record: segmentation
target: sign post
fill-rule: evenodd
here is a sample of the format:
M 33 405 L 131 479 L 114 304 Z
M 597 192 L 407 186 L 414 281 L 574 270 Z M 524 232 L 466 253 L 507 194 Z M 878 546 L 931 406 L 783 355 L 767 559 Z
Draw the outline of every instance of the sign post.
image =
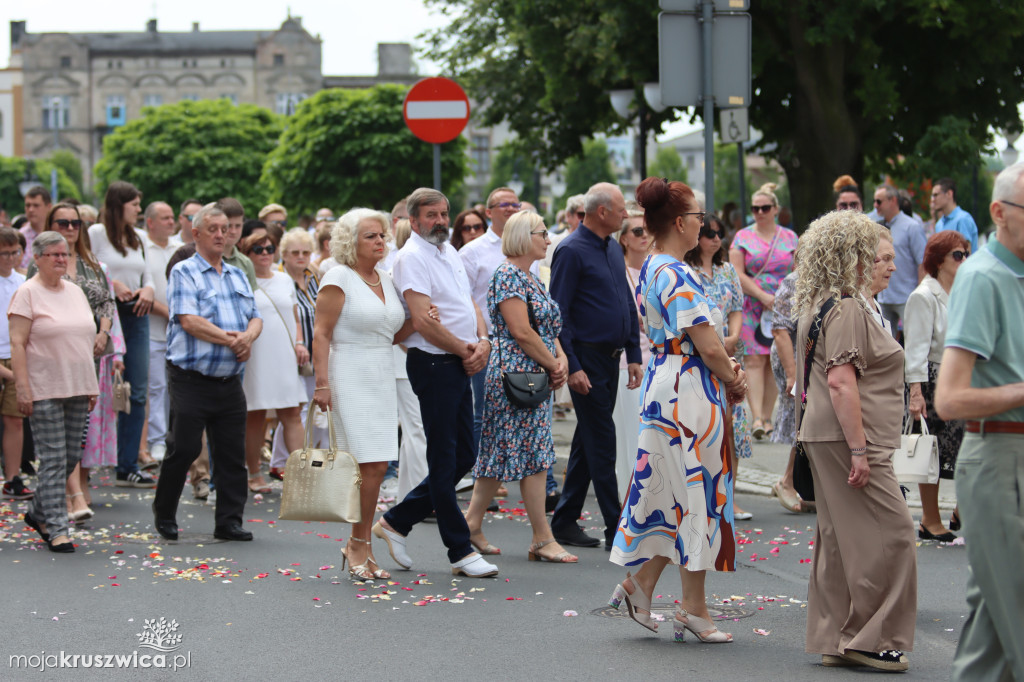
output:
M 403 105 L 403 117 L 409 130 L 418 138 L 433 145 L 433 177 L 434 189 L 441 191 L 441 144 L 451 141 L 460 135 L 468 122 L 470 113 L 469 100 L 462 88 L 452 80 L 440 76 L 421 80 L 414 85 L 406 95 Z

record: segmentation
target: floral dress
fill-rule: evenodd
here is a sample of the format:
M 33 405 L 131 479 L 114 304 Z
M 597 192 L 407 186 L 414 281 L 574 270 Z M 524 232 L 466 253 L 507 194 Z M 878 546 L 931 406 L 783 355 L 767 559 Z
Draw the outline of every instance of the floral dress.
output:
M 778 237 L 772 250 L 772 239 L 765 240 L 758 235 L 754 226 L 748 226 L 736 234 L 730 247 L 743 251 L 746 273 L 753 277 L 760 288 L 767 293 L 774 294 L 780 282 L 791 271 L 793 255 L 797 245 L 798 238 L 795 232 L 777 225 Z M 771 344 L 765 345 L 757 341 L 755 330 L 759 325 L 764 309 L 761 303 L 753 297 L 746 297 L 743 308 L 743 327 L 741 331 L 741 338 L 747 355 L 769 355 Z
M 637 566 L 658 555 L 692 571 L 707 570 L 732 571 L 735 567 L 735 553 L 732 473 L 727 456 L 723 412 L 726 404 L 723 386 L 701 359 L 687 333 L 688 328 L 706 323 L 721 325 L 721 311 L 708 301 L 699 278 L 689 266 L 665 255 L 650 255 L 645 261 L 640 276 L 641 310 L 654 353 L 645 371 L 641 389 L 643 393 L 638 452 L 633 475 L 611 550 L 610 561 L 623 566 Z
M 562 328 L 561 314 L 557 304 L 532 276 L 514 265 L 504 261 L 497 269 L 491 280 L 487 298 L 488 313 L 492 322 L 493 350 L 489 359 L 485 383 L 485 402 L 479 455 L 472 474 L 476 477 L 495 478 L 502 481 L 516 481 L 548 469 L 554 464 L 555 456 L 551 427 L 551 414 L 546 402 L 535 408 L 513 407 L 505 396 L 502 381 L 502 371 L 520 371 L 541 372 L 546 371 L 524 352 L 512 337 L 499 307 L 500 302 L 516 297 L 526 302 L 531 310 L 531 323 L 551 353 L 556 354 L 555 340 Z
M 697 269 L 709 301 L 717 306 L 723 315 L 722 338 L 729 335 L 728 318 L 734 312 L 742 312 L 744 299 L 740 280 L 734 268 L 729 262 L 718 265 L 713 265 L 711 278 L 702 270 Z M 749 420 L 743 402 L 732 406 L 733 430 L 736 456 L 740 458 L 748 458 L 752 456 L 751 431 Z M 740 359 L 744 355 L 742 339 L 737 344 L 735 356 Z
M 778 392 L 776 416 L 773 431 L 770 438 L 771 442 L 792 445 L 795 441 L 796 430 L 795 407 L 795 399 L 786 389 L 786 375 L 778 351 L 777 344 L 773 342 L 770 355 L 770 361 Z M 794 345 L 794 354 L 797 321 L 793 315 L 793 310 L 797 273 L 793 271 L 783 279 L 776 292 L 772 329 L 787 331 Z
M 95 407 L 88 415 L 84 437 L 84 450 L 80 466 L 90 469 L 102 466 L 117 466 L 117 425 L 118 413 L 113 405 L 114 362 L 122 360 L 125 352 L 125 343 L 117 309 L 113 302 L 114 292 L 112 286 L 107 283 L 111 303 L 110 308 L 112 314 L 111 345 L 113 352 L 102 356 L 98 362 L 98 379 L 99 393 Z M 88 288 L 83 286 L 92 306 L 93 299 Z M 101 265 L 105 275 L 107 266 Z

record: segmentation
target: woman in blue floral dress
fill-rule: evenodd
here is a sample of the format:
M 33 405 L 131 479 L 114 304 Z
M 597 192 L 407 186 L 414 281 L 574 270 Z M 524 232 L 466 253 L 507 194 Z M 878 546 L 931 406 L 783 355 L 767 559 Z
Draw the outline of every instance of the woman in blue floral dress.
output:
M 505 225 L 502 236 L 502 250 L 508 259 L 498 267 L 491 280 L 487 300 L 493 337 L 485 384 L 485 402 L 479 455 L 473 473 L 476 480 L 469 508 L 466 515 L 473 545 L 480 554 L 500 554 L 500 550 L 488 543 L 481 529 L 484 514 L 501 482 L 520 481 L 520 489 L 533 532 L 528 559 L 560 563 L 576 563 L 577 557 L 566 551 L 555 541 L 545 514 L 546 473 L 555 461 L 550 412 L 547 402 L 531 409 L 512 405 L 504 394 L 502 372 L 548 372 L 551 389 L 556 389 L 565 383 L 568 376 L 567 360 L 557 338 L 562 326 L 559 307 L 529 271 L 534 261 L 544 258 L 549 241 L 543 221 L 535 212 L 523 212 L 513 215 Z
M 645 371 L 638 452 L 632 480 L 611 549 L 611 562 L 640 569 L 616 586 L 610 604 L 617 607 L 625 600 L 631 619 L 651 630 L 658 630 L 650 615 L 651 597 L 661 573 L 669 563 L 679 566 L 683 595 L 673 621 L 676 641 L 682 641 L 687 630 L 706 643 L 731 643 L 732 635 L 719 631 L 709 619 L 704 587 L 706 571 L 732 571 L 735 567 L 735 543 L 733 529 L 732 471 L 727 453 L 723 413 L 730 403 L 742 402 L 746 392 L 746 376 L 740 365 L 729 357 L 716 329 L 722 322 L 721 311 L 709 302 L 697 274 L 682 259 L 697 244 L 704 219 L 690 188 L 680 182 L 648 177 L 635 193 L 656 246 L 643 265 L 639 283 L 640 312 L 652 344 L 652 357 Z

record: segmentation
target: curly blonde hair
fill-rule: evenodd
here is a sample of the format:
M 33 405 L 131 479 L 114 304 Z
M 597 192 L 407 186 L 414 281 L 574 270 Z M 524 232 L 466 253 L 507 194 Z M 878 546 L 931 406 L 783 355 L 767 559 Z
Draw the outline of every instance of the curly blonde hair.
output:
M 390 219 L 388 215 L 372 209 L 364 208 L 353 208 L 342 216 L 332 230 L 330 245 L 331 256 L 340 264 L 354 266 L 357 259 L 356 252 L 359 224 L 368 219 L 377 221 L 381 225 L 381 230 L 386 236 L 386 241 L 390 240 Z
M 871 276 L 880 236 L 878 225 L 864 214 L 848 211 L 832 211 L 814 221 L 800 239 L 800 263 L 794 302 L 798 316 L 813 312 L 815 303 L 823 296 L 840 297 L 844 295 L 855 297 L 866 309 L 866 303 L 860 294 Z

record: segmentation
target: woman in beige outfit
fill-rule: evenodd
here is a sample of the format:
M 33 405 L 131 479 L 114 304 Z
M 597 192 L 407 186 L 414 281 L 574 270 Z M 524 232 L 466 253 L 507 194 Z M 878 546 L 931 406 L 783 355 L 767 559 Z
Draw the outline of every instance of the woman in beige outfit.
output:
M 903 409 L 902 371 L 903 351 L 884 328 L 869 300 L 879 245 L 878 226 L 865 216 L 848 211 L 832 212 L 814 222 L 801 240 L 801 266 L 795 300 L 799 321 L 797 333 L 797 387 L 804 387 L 805 357 L 810 328 L 824 302 L 831 297 L 835 305 L 823 316 L 804 406 L 797 400 L 797 410 L 807 409 L 798 436 L 806 449 L 813 474 L 818 515 L 812 569 L 808 591 L 806 652 L 821 654 L 825 666 L 864 665 L 893 672 L 909 668 L 904 652 L 913 647 L 916 612 L 916 554 L 913 523 L 892 469 L 891 454 L 900 443 Z

